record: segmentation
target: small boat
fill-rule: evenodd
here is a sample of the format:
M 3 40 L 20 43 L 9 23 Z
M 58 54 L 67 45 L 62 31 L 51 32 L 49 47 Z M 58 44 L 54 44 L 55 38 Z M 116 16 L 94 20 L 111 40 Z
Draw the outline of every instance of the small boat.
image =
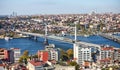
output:
M 89 35 L 84 35 L 84 37 L 89 37 Z
M 8 37 L 3 38 L 7 41 L 9 41 L 10 38 Z

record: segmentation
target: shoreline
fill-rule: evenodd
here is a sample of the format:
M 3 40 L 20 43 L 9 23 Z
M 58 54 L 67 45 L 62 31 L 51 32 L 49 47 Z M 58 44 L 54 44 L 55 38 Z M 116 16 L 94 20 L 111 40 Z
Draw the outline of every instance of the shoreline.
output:
M 23 38 L 29 38 L 27 37 L 8 37 L 11 39 Z M 5 39 L 5 37 L 1 37 L 3 38 L 0 38 L 1 39 Z

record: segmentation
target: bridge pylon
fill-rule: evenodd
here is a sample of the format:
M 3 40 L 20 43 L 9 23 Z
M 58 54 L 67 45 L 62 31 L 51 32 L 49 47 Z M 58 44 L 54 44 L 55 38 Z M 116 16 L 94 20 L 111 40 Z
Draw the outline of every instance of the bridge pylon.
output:
M 47 37 L 48 35 L 47 31 L 48 33 L 47 24 L 46 22 L 45 24 L 45 34 L 44 45 L 49 45 Z

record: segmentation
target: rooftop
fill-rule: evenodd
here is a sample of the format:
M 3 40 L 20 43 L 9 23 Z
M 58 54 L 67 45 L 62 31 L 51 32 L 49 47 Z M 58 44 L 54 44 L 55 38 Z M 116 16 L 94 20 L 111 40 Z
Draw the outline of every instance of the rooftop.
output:
M 105 50 L 109 50 L 113 51 L 115 49 L 112 47 L 104 47 L 100 49 Z
M 77 45 L 83 45 L 87 46 L 92 47 L 100 48 L 100 45 L 90 43 L 84 42 L 76 42 Z
M 30 60 L 32 61 L 28 61 L 33 65 L 36 66 L 40 66 L 45 64 L 46 63 L 42 61 Z

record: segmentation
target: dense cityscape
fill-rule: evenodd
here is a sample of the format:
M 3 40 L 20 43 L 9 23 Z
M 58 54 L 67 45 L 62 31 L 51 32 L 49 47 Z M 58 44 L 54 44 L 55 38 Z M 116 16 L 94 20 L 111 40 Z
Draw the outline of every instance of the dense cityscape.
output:
M 111 12 L 109 13 L 105 13 L 101 14 L 93 12 L 92 12 L 88 14 L 69 14 L 49 15 L 27 15 L 17 16 L 17 13 L 13 12 L 10 16 L 1 16 L 0 19 L 0 39 L 3 40 L 9 41 L 18 38 L 28 38 L 32 40 L 36 41 L 38 37 L 42 37 L 46 40 L 43 41 L 44 46 L 44 49 L 38 49 L 38 53 L 37 51 L 36 54 L 28 54 L 30 53 L 26 48 L 25 51 L 21 52 L 22 48 L 15 48 L 11 46 L 8 47 L 10 48 L 0 48 L 0 70 L 119 70 L 120 68 L 120 46 L 113 46 L 106 44 L 96 44 L 84 42 L 77 39 L 77 36 L 80 36 L 88 38 L 91 36 L 98 36 L 98 35 L 102 37 L 110 40 L 119 44 L 120 44 L 120 13 L 116 14 Z M 55 48 L 57 47 L 54 43 L 50 44 L 49 43 L 49 39 L 50 39 L 67 42 L 73 44 L 72 48 L 65 50 L 62 48 Z M 66 38 L 66 36 L 72 36 L 75 38 L 71 39 Z
M 0 70 L 120 70 L 120 4 L 120 0 L 0 0 Z

